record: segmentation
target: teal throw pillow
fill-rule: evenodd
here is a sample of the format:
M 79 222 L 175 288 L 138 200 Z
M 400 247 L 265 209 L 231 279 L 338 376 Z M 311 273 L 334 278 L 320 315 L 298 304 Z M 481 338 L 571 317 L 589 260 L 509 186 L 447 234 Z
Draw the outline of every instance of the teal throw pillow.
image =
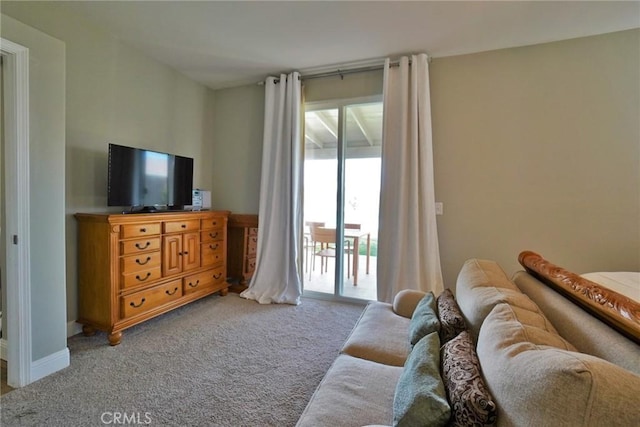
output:
M 432 427 L 445 426 L 449 421 L 451 414 L 451 409 L 447 399 L 443 381 L 440 375 L 440 340 L 437 332 L 433 332 L 423 338 L 415 345 L 406 362 L 396 387 L 393 405 L 393 426 L 408 427 L 427 426 Z
M 412 347 L 422 338 L 432 332 L 439 332 L 440 328 L 440 322 L 437 315 L 436 300 L 433 292 L 428 292 L 418 303 L 411 318 L 409 328 L 409 340 Z

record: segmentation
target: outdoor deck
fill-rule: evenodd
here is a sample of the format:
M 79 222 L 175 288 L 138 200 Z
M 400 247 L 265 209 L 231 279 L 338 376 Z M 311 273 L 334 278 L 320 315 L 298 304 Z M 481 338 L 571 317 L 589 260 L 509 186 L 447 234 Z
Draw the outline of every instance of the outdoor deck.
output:
M 366 274 L 366 255 L 359 255 L 358 283 L 356 287 L 353 284 L 353 274 L 348 279 L 346 270 L 344 276 L 344 287 L 342 296 L 367 300 L 377 300 L 376 275 L 376 267 L 377 259 L 374 255 L 370 257 L 370 269 L 369 274 Z M 320 272 L 320 258 L 316 259 L 315 269 L 310 273 L 310 267 L 304 271 L 303 285 L 305 291 L 315 291 L 330 294 L 334 294 L 335 259 L 328 258 L 327 272 Z M 345 256 L 345 271 L 347 265 Z

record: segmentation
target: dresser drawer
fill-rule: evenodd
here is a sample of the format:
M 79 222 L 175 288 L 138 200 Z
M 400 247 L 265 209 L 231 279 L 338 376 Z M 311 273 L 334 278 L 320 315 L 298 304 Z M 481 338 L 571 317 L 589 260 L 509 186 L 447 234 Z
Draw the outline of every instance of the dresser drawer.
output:
M 124 289 L 142 285 L 150 283 L 161 278 L 162 277 L 161 268 L 158 264 L 158 266 L 144 270 L 127 274 L 121 274 L 121 288 Z
M 201 266 L 212 266 L 224 262 L 225 247 L 224 242 L 216 241 L 218 242 L 210 242 L 201 244 Z
M 220 228 L 224 227 L 225 223 L 225 217 L 215 217 L 211 218 L 205 219 L 200 220 L 202 221 L 201 225 L 201 229 L 206 230 L 211 229 Z
M 121 254 L 125 255 L 134 254 L 142 252 L 158 250 L 160 249 L 160 236 L 156 237 L 148 237 L 150 238 L 122 241 L 120 242 Z
M 245 268 L 244 275 L 249 277 L 254 274 L 252 273 L 255 271 L 256 263 L 256 258 L 254 257 L 250 257 L 245 260 Z
M 121 257 L 121 266 L 120 270 L 123 274 L 127 274 L 150 269 L 161 265 L 161 251 L 155 251 L 153 252 L 148 252 Z
M 159 235 L 161 231 L 161 227 L 159 222 L 157 223 L 133 224 L 122 225 L 120 235 L 122 239 L 131 238 L 155 235 Z
M 250 233 L 247 239 L 247 246 L 246 251 L 247 255 L 251 256 L 255 256 L 257 249 L 257 235 L 252 235 Z
M 219 228 L 217 229 L 212 229 L 201 231 L 201 242 L 207 242 L 220 241 L 224 240 L 224 230 L 223 228 Z
M 201 251 L 203 252 L 218 253 L 222 253 L 224 249 L 224 242 L 218 241 L 215 242 L 201 243 Z
M 184 278 L 184 283 L 183 291 L 185 295 L 187 294 L 201 291 L 215 287 L 225 282 L 224 266 L 199 273 Z
M 116 345 L 120 343 L 125 330 L 150 319 L 217 292 L 224 296 L 228 290 L 227 263 L 228 211 L 205 210 L 191 212 L 183 211 L 138 213 L 134 215 L 119 213 L 79 213 L 74 216 L 78 220 L 77 235 L 77 289 L 78 319 L 83 326 L 83 333 L 88 336 L 99 330 L 106 332 L 109 344 Z M 204 259 L 201 252 L 204 248 Z
M 196 231 L 200 229 L 200 221 L 196 219 L 197 220 L 190 220 L 163 222 L 164 229 L 164 233 L 172 233 L 184 231 Z
M 163 285 L 121 297 L 121 313 L 124 318 L 135 316 L 143 313 L 169 302 L 179 299 L 182 295 L 181 279 L 178 279 Z

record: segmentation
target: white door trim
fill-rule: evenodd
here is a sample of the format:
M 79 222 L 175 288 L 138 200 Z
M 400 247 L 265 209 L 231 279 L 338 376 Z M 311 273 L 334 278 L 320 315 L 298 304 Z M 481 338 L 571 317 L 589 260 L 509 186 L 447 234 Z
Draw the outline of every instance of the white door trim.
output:
M 30 240 L 29 130 L 29 49 L 1 37 L 0 47 L 6 63 L 3 67 L 5 82 L 4 86 L 5 106 L 5 154 L 4 158 L 5 172 L 5 199 L 6 221 L 5 239 L 7 259 L 7 342 L 8 384 L 13 387 L 21 387 L 31 383 L 32 345 L 31 323 Z

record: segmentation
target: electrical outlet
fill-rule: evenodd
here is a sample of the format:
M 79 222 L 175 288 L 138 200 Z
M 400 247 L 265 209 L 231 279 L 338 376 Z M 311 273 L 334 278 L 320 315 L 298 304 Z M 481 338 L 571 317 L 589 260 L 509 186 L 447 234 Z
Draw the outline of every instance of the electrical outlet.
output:
M 435 205 L 436 215 L 443 215 L 443 203 L 441 202 L 436 202 Z

